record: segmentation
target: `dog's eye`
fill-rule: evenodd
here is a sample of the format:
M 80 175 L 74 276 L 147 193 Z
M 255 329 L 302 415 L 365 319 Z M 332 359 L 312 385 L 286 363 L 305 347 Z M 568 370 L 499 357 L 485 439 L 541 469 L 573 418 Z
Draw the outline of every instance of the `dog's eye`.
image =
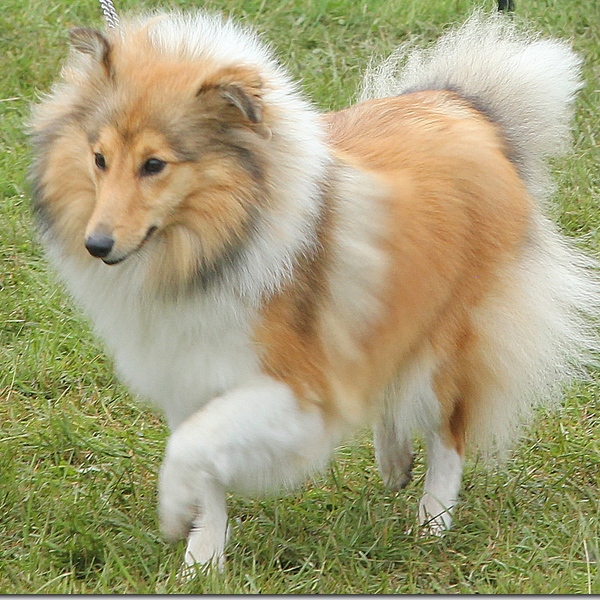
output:
M 152 175 L 156 174 L 160 172 L 165 168 L 166 162 L 160 159 L 154 158 L 149 158 L 143 165 L 140 173 L 144 176 Z
M 105 157 L 100 153 L 94 153 L 94 156 L 95 164 L 99 170 L 106 170 L 107 167 Z

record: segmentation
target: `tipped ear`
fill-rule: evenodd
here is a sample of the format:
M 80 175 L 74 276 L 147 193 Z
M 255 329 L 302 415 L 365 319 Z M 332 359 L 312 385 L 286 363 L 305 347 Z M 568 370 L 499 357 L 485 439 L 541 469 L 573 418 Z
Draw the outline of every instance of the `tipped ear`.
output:
M 262 120 L 263 107 L 262 96 L 262 81 L 257 73 L 247 69 L 232 68 L 221 70 L 204 82 L 198 92 L 197 96 L 204 99 L 208 105 L 227 107 L 234 107 L 240 116 L 245 120 L 255 125 L 260 124 Z
M 220 88 L 219 91 L 222 98 L 231 105 L 236 107 L 248 120 L 255 124 L 261 123 L 262 117 L 262 105 L 260 98 L 247 92 L 243 87 L 235 84 L 230 84 Z
M 100 32 L 91 28 L 77 27 L 69 30 L 69 37 L 72 47 L 80 52 L 93 56 L 104 69 L 109 76 L 111 73 L 111 66 L 110 59 L 111 47 L 109 42 L 105 36 Z

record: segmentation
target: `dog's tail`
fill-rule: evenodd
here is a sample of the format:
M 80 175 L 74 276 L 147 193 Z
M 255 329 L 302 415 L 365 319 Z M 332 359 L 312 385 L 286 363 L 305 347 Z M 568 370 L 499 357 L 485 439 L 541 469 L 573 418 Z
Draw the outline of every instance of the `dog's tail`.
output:
M 432 47 L 421 49 L 409 44 L 402 45 L 386 60 L 379 65 L 370 67 L 365 77 L 360 99 L 381 98 L 425 89 L 447 89 L 455 91 L 470 101 L 503 129 L 513 159 L 533 196 L 540 199 L 552 191 L 545 160 L 562 152 L 569 146 L 573 99 L 581 86 L 580 59 L 565 42 L 541 38 L 536 34 L 520 30 L 509 17 L 496 13 L 489 15 L 477 10 L 463 25 L 447 33 Z

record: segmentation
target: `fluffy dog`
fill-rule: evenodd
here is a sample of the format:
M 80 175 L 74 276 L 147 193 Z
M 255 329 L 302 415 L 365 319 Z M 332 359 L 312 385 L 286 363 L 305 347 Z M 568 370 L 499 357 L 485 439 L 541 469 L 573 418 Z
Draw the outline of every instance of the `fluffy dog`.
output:
M 580 84 L 580 60 L 565 43 L 520 32 L 502 17 L 476 14 L 428 50 L 402 48 L 366 75 L 361 102 L 337 113 L 321 114 L 311 106 L 254 32 L 213 15 L 171 13 L 132 18 L 106 33 L 81 27 L 71 31 L 72 50 L 59 82 L 35 109 L 30 130 L 35 157 L 31 171 L 37 222 L 48 257 L 106 345 L 120 375 L 133 391 L 162 407 L 172 431 L 158 481 L 161 528 L 169 539 L 187 536 L 186 564 L 223 563 L 227 531 L 226 491 L 259 494 L 294 485 L 325 465 L 342 437 L 362 426 L 373 425 L 378 465 L 386 485 L 402 488 L 410 479 L 413 434 L 419 430 L 426 435 L 428 467 L 418 515 L 435 533 L 449 527 L 459 491 L 466 447 L 474 445 L 489 453 L 506 449 L 538 401 L 559 398 L 564 385 L 582 372 L 589 352 L 599 349 L 596 330 L 600 293 L 594 261 L 573 248 L 545 215 L 544 203 L 551 190 L 545 161 L 568 146 L 572 103 Z

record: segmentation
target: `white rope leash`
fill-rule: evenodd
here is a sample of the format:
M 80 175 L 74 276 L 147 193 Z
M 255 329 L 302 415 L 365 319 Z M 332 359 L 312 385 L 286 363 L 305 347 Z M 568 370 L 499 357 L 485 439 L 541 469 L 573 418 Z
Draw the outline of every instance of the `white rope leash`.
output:
M 111 0 L 99 0 L 105 20 L 110 28 L 114 28 L 118 26 L 119 20 L 116 10 Z

